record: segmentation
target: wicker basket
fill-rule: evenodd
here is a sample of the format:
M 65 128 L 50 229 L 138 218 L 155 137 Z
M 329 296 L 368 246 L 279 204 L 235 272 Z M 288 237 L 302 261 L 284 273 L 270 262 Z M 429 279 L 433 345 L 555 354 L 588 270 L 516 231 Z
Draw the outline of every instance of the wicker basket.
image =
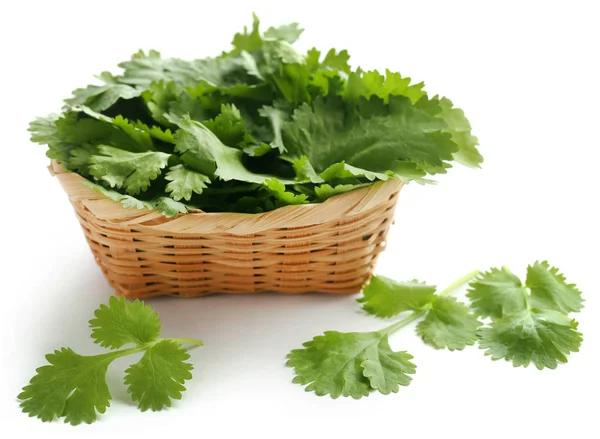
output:
M 121 295 L 131 298 L 145 298 L 163 295 L 194 297 L 218 292 L 235 293 L 275 292 L 286 293 L 324 292 L 329 293 L 357 293 L 368 280 L 380 252 L 384 249 L 387 232 L 392 223 L 396 203 L 402 183 L 395 179 L 336 196 L 320 204 L 289 206 L 261 214 L 215 213 L 190 213 L 169 219 L 154 211 L 129 209 L 82 184 L 82 176 L 66 171 L 56 162 L 51 162 L 50 170 L 59 180 L 70 199 L 96 260 L 112 287 Z

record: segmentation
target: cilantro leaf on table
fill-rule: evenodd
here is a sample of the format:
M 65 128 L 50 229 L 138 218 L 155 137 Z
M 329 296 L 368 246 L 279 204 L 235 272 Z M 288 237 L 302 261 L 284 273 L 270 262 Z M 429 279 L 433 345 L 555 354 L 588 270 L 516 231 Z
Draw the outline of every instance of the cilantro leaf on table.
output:
M 368 313 L 381 318 L 386 318 L 395 316 L 401 312 L 419 310 L 431 302 L 436 291 L 436 287 L 432 286 L 416 281 L 402 282 L 398 282 L 383 276 L 372 276 L 369 282 L 363 289 L 363 296 L 356 300 L 360 303 L 363 303 L 363 309 Z
M 437 296 L 431 303 L 431 308 L 427 313 L 426 317 L 417 326 L 416 331 L 423 339 L 427 343 L 439 349 L 446 348 L 450 350 L 461 350 L 469 345 L 473 345 L 476 340 L 477 330 L 481 324 L 476 317 L 471 314 L 468 307 L 454 298 L 442 296 Z
M 167 339 L 162 340 L 148 348 L 139 362 L 132 365 L 126 370 L 125 382 L 128 386 L 128 390 L 133 400 L 138 402 L 139 408 L 143 411 L 150 409 L 157 412 L 165 407 L 170 407 L 172 399 L 181 399 L 182 393 L 186 390 L 183 384 L 192 378 L 191 370 L 193 369 L 192 365 L 186 362 L 190 357 L 186 350 L 178 343 Z
M 111 396 L 106 380 L 108 366 L 117 358 L 144 351 L 142 359 L 127 370 L 125 380 L 133 400 L 137 401 L 141 410 L 157 410 L 171 406 L 171 399 L 181 399 L 185 381 L 191 379 L 192 365 L 186 362 L 190 357 L 183 344 L 201 346 L 202 342 L 194 339 L 158 338 L 160 330 L 160 320 L 154 311 L 139 300 L 129 302 L 124 298 L 111 297 L 108 306 L 102 305 L 95 313 L 95 318 L 89 322 L 93 330 L 92 337 L 96 343 L 113 350 L 105 353 L 91 356 L 79 355 L 69 348 L 63 348 L 45 356 L 49 364 L 36 369 L 36 374 L 18 396 L 23 411 L 46 422 L 63 417 L 65 422 L 73 425 L 95 422 L 98 413 L 104 413 L 110 404 Z M 128 344 L 133 344 L 131 348 L 119 349 Z
M 127 302 L 128 301 L 111 298 L 108 305 L 102 304 L 94 313 L 94 318 L 88 323 L 92 329 L 91 338 L 102 347 L 113 349 L 118 349 L 128 344 L 142 345 L 156 340 L 159 336 L 161 327 L 159 317 L 150 306 L 140 301 Z
M 415 332 L 428 344 L 438 349 L 445 348 L 457 352 L 475 343 L 495 360 L 502 358 L 512 362 L 514 366 L 527 366 L 532 363 L 539 369 L 556 368 L 558 364 L 567 362 L 567 355 L 578 351 L 583 338 L 577 330 L 578 324 L 567 313 L 581 310 L 582 304 L 581 293 L 574 284 L 569 284 L 563 275 L 545 262 L 536 262 L 528 267 L 525 285 L 506 268 L 496 269 L 483 273 L 476 270 L 462 277 L 438 293 L 435 287 L 416 281 L 398 282 L 382 276 L 372 276 L 358 301 L 366 312 L 380 318 L 389 318 L 408 311 L 409 315 L 378 331 L 341 333 L 336 331 L 328 331 L 289 353 L 287 365 L 295 370 L 293 382 L 305 386 L 305 391 L 314 391 L 318 396 L 330 395 L 334 398 L 341 396 L 350 396 L 357 399 L 375 390 L 385 394 L 398 391 L 400 385 L 408 385 L 415 370 L 411 355 L 405 352 L 394 352 L 389 345 L 389 336 L 418 319 Z M 471 301 L 471 308 L 448 295 L 469 281 L 468 297 Z M 485 318 L 484 322 L 479 321 L 477 316 Z
M 496 360 L 504 358 L 516 367 L 521 366 L 527 367 L 531 362 L 539 369 L 547 368 L 555 369 L 559 363 L 566 363 L 568 354 L 578 351 L 583 337 L 577 330 L 577 323 L 560 312 L 540 309 L 529 309 L 496 320 L 480 330 L 480 348 L 486 350 L 485 354 Z
M 348 396 L 358 399 L 369 394 L 373 388 L 385 394 L 398 391 L 400 385 L 405 386 L 411 382 L 410 374 L 415 374 L 415 367 L 410 361 L 413 357 L 405 352 L 393 352 L 389 346 L 387 335 L 378 332 L 360 333 L 342 333 L 335 331 L 328 331 L 304 344 L 304 348 L 291 351 L 288 355 L 287 366 L 293 367 L 297 375 L 292 382 L 307 386 L 305 391 L 313 391 L 320 396 L 329 395 L 333 398 Z
M 480 347 L 495 360 L 503 358 L 512 362 L 514 366 L 527 366 L 532 363 L 539 369 L 548 368 L 555 369 L 559 363 L 566 363 L 568 354 L 578 351 L 583 337 L 577 330 L 577 322 L 568 315 L 572 312 L 578 312 L 583 308 L 581 293 L 574 284 L 568 284 L 564 276 L 546 261 L 537 261 L 527 268 L 527 275 L 524 283 L 507 268 L 495 269 L 481 275 L 471 283 L 468 296 L 472 301 L 471 305 L 479 315 L 492 318 L 489 324 L 479 330 Z
M 428 96 L 423 84 L 388 69 L 381 73 L 351 67 L 348 50 L 314 48 L 302 54 L 292 46 L 303 32 L 297 22 L 261 31 L 260 20 L 254 15 L 251 26 L 234 35 L 231 47 L 214 57 L 188 60 L 165 57 L 155 50 L 139 51 L 119 65 L 121 73 L 104 72 L 97 77 L 103 83 L 76 88 L 59 114 L 37 119 L 30 124 L 31 140 L 48 146 L 47 156 L 85 178 L 92 188 L 128 207 L 153 209 L 171 217 L 194 210 L 209 211 L 262 212 L 301 202 L 320 203 L 331 197 L 394 177 L 406 182 L 433 183 L 427 176 L 447 172 L 454 162 L 477 168 L 482 160 L 468 119 L 446 98 Z M 220 199 L 215 195 L 225 185 L 243 196 Z M 246 191 L 247 183 L 259 185 L 254 190 Z

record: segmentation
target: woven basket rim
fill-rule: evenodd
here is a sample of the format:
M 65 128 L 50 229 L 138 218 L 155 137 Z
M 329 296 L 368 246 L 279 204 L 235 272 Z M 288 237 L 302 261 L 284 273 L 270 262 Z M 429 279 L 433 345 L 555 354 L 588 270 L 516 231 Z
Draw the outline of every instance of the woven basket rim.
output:
M 159 212 L 145 208 L 141 209 L 126 208 L 120 203 L 83 184 L 85 178 L 76 173 L 67 170 L 55 160 L 52 160 L 48 168 L 51 174 L 59 179 L 71 202 L 80 202 L 96 217 L 110 222 L 148 227 L 154 230 L 173 233 L 205 233 L 209 230 L 213 233 L 228 233 L 238 235 L 252 234 L 269 229 L 286 229 L 306 227 L 346 219 L 351 216 L 364 214 L 396 195 L 403 186 L 403 182 L 396 178 L 374 183 L 368 186 L 334 196 L 320 203 L 284 206 L 268 212 L 258 213 L 212 212 L 194 211 L 171 218 L 167 218 Z

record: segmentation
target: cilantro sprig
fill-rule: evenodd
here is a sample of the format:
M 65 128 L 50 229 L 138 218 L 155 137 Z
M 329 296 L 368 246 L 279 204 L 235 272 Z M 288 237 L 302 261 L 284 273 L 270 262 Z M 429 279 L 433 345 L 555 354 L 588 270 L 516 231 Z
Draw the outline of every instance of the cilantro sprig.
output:
M 126 370 L 124 382 L 131 397 L 142 411 L 150 410 L 157 411 L 170 406 L 172 399 L 181 399 L 185 381 L 191 379 L 193 366 L 186 361 L 191 357 L 183 345 L 202 346 L 201 340 L 185 338 L 159 338 L 161 327 L 159 317 L 151 307 L 138 300 L 130 302 L 123 298 L 111 297 L 108 305 L 102 305 L 95 312 L 95 318 L 89 321 L 94 342 L 111 350 L 103 354 L 88 356 L 79 355 L 69 348 L 61 348 L 46 356 L 48 364 L 37 369 L 36 374 L 18 396 L 23 411 L 44 421 L 51 421 L 56 418 L 64 418 L 65 422 L 74 425 L 96 421 L 97 413 L 104 413 L 110 404 L 111 395 L 106 382 L 107 368 L 115 359 L 137 353 L 143 352 L 142 358 Z
M 412 322 L 420 320 L 415 330 L 423 341 L 437 349 L 462 350 L 467 346 L 476 344 L 495 360 L 503 358 L 517 366 L 527 366 L 532 363 L 539 369 L 556 368 L 558 364 L 567 362 L 567 355 L 578 350 L 583 338 L 577 330 L 577 322 L 568 315 L 582 310 L 581 292 L 553 267 L 547 261 L 534 263 L 527 268 L 527 276 L 524 283 L 506 268 L 491 270 L 485 273 L 474 271 L 462 277 L 445 289 L 436 293 L 437 288 L 417 281 L 399 282 L 380 276 L 373 276 L 358 301 L 366 312 L 380 318 L 390 318 L 409 311 L 408 316 L 378 331 L 345 333 L 328 331 L 305 343 L 303 348 L 292 350 L 288 355 L 287 366 L 292 367 L 296 375 L 292 382 L 305 386 L 305 391 L 313 391 L 320 396 L 329 395 L 334 398 L 348 396 L 358 399 L 376 390 L 384 394 L 399 392 L 400 386 L 409 385 L 416 370 L 412 355 L 405 351 L 393 351 L 389 344 L 389 336 Z M 467 296 L 471 301 L 469 305 L 448 296 L 466 282 L 470 282 Z
M 332 196 L 392 178 L 428 183 L 428 176 L 444 173 L 455 163 L 477 168 L 483 160 L 477 149 L 478 142 L 465 115 L 445 97 L 427 95 L 422 82 L 416 83 L 396 72 L 367 71 L 350 67 L 348 51 L 331 49 L 324 53 L 314 48 L 302 54 L 291 46 L 304 31 L 295 23 L 262 31 L 256 15 L 250 28 L 234 35 L 231 48 L 214 58 L 190 60 L 166 58 L 156 51 L 140 51 L 118 66 L 123 70 L 117 76 L 106 72 L 97 77 L 103 84 L 76 89 L 60 114 L 34 120 L 30 125 L 31 141 L 48 146 L 47 156 L 84 177 L 87 185 L 128 208 L 156 209 L 170 218 L 194 210 L 257 213 L 288 205 L 322 202 Z

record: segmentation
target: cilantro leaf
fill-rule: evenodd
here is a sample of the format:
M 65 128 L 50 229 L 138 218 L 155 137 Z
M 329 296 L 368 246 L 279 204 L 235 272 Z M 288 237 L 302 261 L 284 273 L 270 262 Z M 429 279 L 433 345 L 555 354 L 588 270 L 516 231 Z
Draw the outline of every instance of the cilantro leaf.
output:
M 469 122 L 448 98 L 429 97 L 421 84 L 398 73 L 351 69 L 347 50 L 332 48 L 322 52 L 315 48 L 301 54 L 293 45 L 303 32 L 297 22 L 261 31 L 259 18 L 254 14 L 251 26 L 234 35 L 231 48 L 214 57 L 187 60 L 165 57 L 155 50 L 139 51 L 119 65 L 121 73 L 102 72 L 98 77 L 103 83 L 74 90 L 60 114 L 34 120 L 29 127 L 32 141 L 47 145 L 47 156 L 96 184 L 96 190 L 128 207 L 153 209 L 171 218 L 195 210 L 209 211 L 262 212 L 297 203 L 319 203 L 337 195 L 394 177 L 406 182 L 435 183 L 426 176 L 447 172 L 455 161 L 475 168 L 482 162 Z M 225 186 L 241 197 L 215 195 Z M 249 182 L 257 186 L 247 191 Z
M 222 105 L 220 114 L 212 120 L 205 121 L 204 125 L 216 135 L 225 145 L 232 146 L 236 146 L 242 148 L 249 144 L 255 142 L 247 131 L 243 120 L 239 111 L 235 105 L 229 104 Z
M 128 386 L 128 391 L 131 395 L 133 400 L 138 402 L 139 408 L 143 411 L 150 409 L 157 411 L 171 406 L 171 399 L 181 399 L 183 390 L 185 392 L 184 382 L 192 378 L 191 371 L 193 366 L 186 362 L 190 357 L 186 350 L 177 343 L 170 340 L 162 340 L 148 348 L 140 361 L 129 367 L 126 371 L 125 382 Z
M 151 181 L 157 178 L 161 174 L 161 170 L 166 166 L 170 155 L 165 153 L 151 151 L 140 153 L 134 153 L 122 150 L 106 145 L 100 145 L 98 149 L 101 155 L 92 156 L 90 160 L 91 165 L 89 169 L 90 174 L 99 180 L 108 183 L 111 187 L 124 188 L 129 195 L 136 195 L 146 190 L 150 185 Z
M 65 421 L 74 425 L 84 422 L 88 424 L 96 420 L 96 412 L 104 413 L 109 404 L 111 396 L 105 381 L 105 377 L 108 366 L 115 357 L 110 354 L 102 356 L 86 357 L 77 354 L 68 348 L 63 348 L 45 356 L 50 364 L 37 369 L 37 373 L 31 380 L 30 384 L 24 387 L 23 392 L 18 395 L 23 411 L 44 421 L 50 421 L 57 417 L 65 417 Z
M 170 182 L 166 187 L 166 191 L 171 193 L 174 200 L 178 201 L 182 199 L 182 198 L 188 201 L 191 199 L 192 193 L 201 194 L 211 180 L 206 176 L 193 170 L 189 169 L 182 165 L 177 165 L 170 168 L 164 178 Z
M 443 296 L 437 296 L 431 303 L 431 308 L 427 313 L 426 318 L 417 325 L 417 332 L 423 339 L 427 343 L 437 348 L 447 348 L 450 350 L 462 350 L 468 345 L 472 345 L 475 343 L 478 327 L 482 324 L 469 311 L 468 307 L 454 298 Z
M 292 192 L 287 190 L 285 185 L 275 179 L 270 179 L 265 181 L 264 185 L 277 199 L 282 201 L 284 203 L 281 205 L 293 205 L 306 204 L 308 203 L 306 194 L 295 194 Z
M 440 132 L 446 126 L 441 119 L 433 117 L 415 107 L 405 97 L 392 97 L 388 105 L 376 97 L 368 101 L 361 98 L 357 107 L 349 108 L 338 98 L 316 99 L 311 106 L 304 104 L 295 110 L 292 121 L 285 124 L 284 131 L 284 143 L 288 151 L 284 156 L 294 160 L 306 155 L 314 169 L 320 172 L 336 163 L 344 161 L 350 165 L 377 172 L 384 172 L 390 169 L 390 162 L 396 160 L 421 161 L 434 166 L 442 166 L 445 160 L 450 160 L 457 148 L 448 135 Z
M 180 129 L 177 134 L 175 150 L 181 154 L 181 160 L 189 167 L 207 176 L 214 175 L 226 181 L 232 180 L 261 184 L 274 177 L 268 175 L 251 172 L 243 164 L 241 158 L 243 152 L 238 149 L 226 146 L 208 129 L 201 123 L 188 119 L 184 119 L 179 122 Z M 292 181 L 279 179 L 283 183 Z
M 118 298 L 113 296 L 109 300 L 109 305 L 102 305 L 94 312 L 95 318 L 89 321 L 92 329 L 92 338 L 103 347 L 114 349 L 120 348 L 127 344 L 141 345 L 156 340 L 160 333 L 160 321 L 157 315 L 150 306 L 146 305 L 140 300 L 128 301 L 123 297 Z
M 405 351 L 397 352 L 392 351 L 390 347 L 387 335 L 381 337 L 377 345 L 373 344 L 369 346 L 365 354 L 365 358 L 361 365 L 364 368 L 363 373 L 368 379 L 372 388 L 386 395 L 392 393 L 397 393 L 399 390 L 399 386 L 408 386 L 412 380 L 411 374 L 416 373 L 416 366 L 410 361 L 414 357 Z
M 527 267 L 527 273 L 526 284 L 531 292 L 531 306 L 535 308 L 550 309 L 565 313 L 572 312 L 579 312 L 583 307 L 583 301 L 581 297 L 581 293 L 574 284 L 567 284 L 565 277 L 560 273 L 557 268 L 550 266 L 547 261 L 537 262 Z
M 305 391 L 313 391 L 320 396 L 329 395 L 334 399 L 340 396 L 348 396 L 358 399 L 369 394 L 371 390 L 377 390 L 385 394 L 398 391 L 400 385 L 405 386 L 411 382 L 410 374 L 415 374 L 415 366 L 409 361 L 413 357 L 405 352 L 393 352 L 390 348 L 386 335 L 378 332 L 358 333 L 343 333 L 335 331 L 328 331 L 303 344 L 305 348 L 293 350 L 288 354 L 287 366 L 293 367 L 297 375 L 292 382 L 307 386 Z
M 107 369 L 111 362 L 118 358 L 144 351 L 142 359 L 127 369 L 125 380 L 133 400 L 138 402 L 141 410 L 159 410 L 171 404 L 171 399 L 180 399 L 184 390 L 183 383 L 191 378 L 192 365 L 186 362 L 190 357 L 182 343 L 201 346 L 203 342 L 193 339 L 159 339 L 160 321 L 152 309 L 141 301 L 128 302 L 125 298 L 111 297 L 108 306 L 102 305 L 95 313 L 90 325 L 93 329 L 92 338 L 103 347 L 117 349 L 127 344 L 134 344 L 130 348 L 110 351 L 99 355 L 87 356 L 79 355 L 69 348 L 63 348 L 45 356 L 49 364 L 36 369 L 36 374 L 18 396 L 23 412 L 45 421 L 63 417 L 66 422 L 74 425 L 96 421 L 97 413 L 103 413 L 110 404 L 111 395 L 106 382 Z
M 383 276 L 372 276 L 369 282 L 363 290 L 363 296 L 356 301 L 363 304 L 363 310 L 380 318 L 392 317 L 402 312 L 412 310 L 419 310 L 432 301 L 437 287 L 424 284 L 417 281 L 402 282 L 398 282 Z
M 583 307 L 581 293 L 574 284 L 567 284 L 564 276 L 546 262 L 537 262 L 527 267 L 527 276 L 524 284 L 506 268 L 500 270 L 494 269 L 482 275 L 471 284 L 468 296 L 472 301 L 471 305 L 479 315 L 491 317 L 492 321 L 479 332 L 480 341 L 479 346 L 494 359 L 504 358 L 515 366 L 527 366 L 533 362 L 538 369 L 547 368 L 555 369 L 559 363 L 567 362 L 567 354 L 577 351 L 582 340 L 581 334 L 576 331 L 578 323 L 567 315 L 571 312 L 578 312 Z
M 525 292 L 522 284 L 519 278 L 504 267 L 500 269 L 493 268 L 488 272 L 481 275 L 471 283 L 467 296 L 471 301 L 471 306 L 477 315 L 484 317 L 500 318 L 504 315 L 514 314 L 526 309 L 526 303 Z
M 582 340 L 581 334 L 576 331 L 577 324 L 560 312 L 549 310 L 525 310 L 518 313 L 504 317 L 495 321 L 488 326 L 480 330 L 480 348 L 485 349 L 485 354 L 496 360 L 503 358 L 512 362 L 515 367 L 522 366 L 527 367 L 531 362 L 539 369 L 547 368 L 555 369 L 559 363 L 566 363 L 568 354 L 578 351 Z
M 342 184 L 334 186 L 327 184 L 323 184 L 319 186 L 315 186 L 314 191 L 316 195 L 318 201 L 324 201 L 336 195 L 344 193 L 361 188 L 367 186 L 366 182 L 365 184 Z
M 106 110 L 116 103 L 120 99 L 131 99 L 140 96 L 141 91 L 128 85 L 115 83 L 108 83 L 101 86 L 89 85 L 85 88 L 76 89 L 73 93 L 73 97 L 64 101 L 69 105 L 76 106 L 84 105 L 95 111 L 101 111 Z

